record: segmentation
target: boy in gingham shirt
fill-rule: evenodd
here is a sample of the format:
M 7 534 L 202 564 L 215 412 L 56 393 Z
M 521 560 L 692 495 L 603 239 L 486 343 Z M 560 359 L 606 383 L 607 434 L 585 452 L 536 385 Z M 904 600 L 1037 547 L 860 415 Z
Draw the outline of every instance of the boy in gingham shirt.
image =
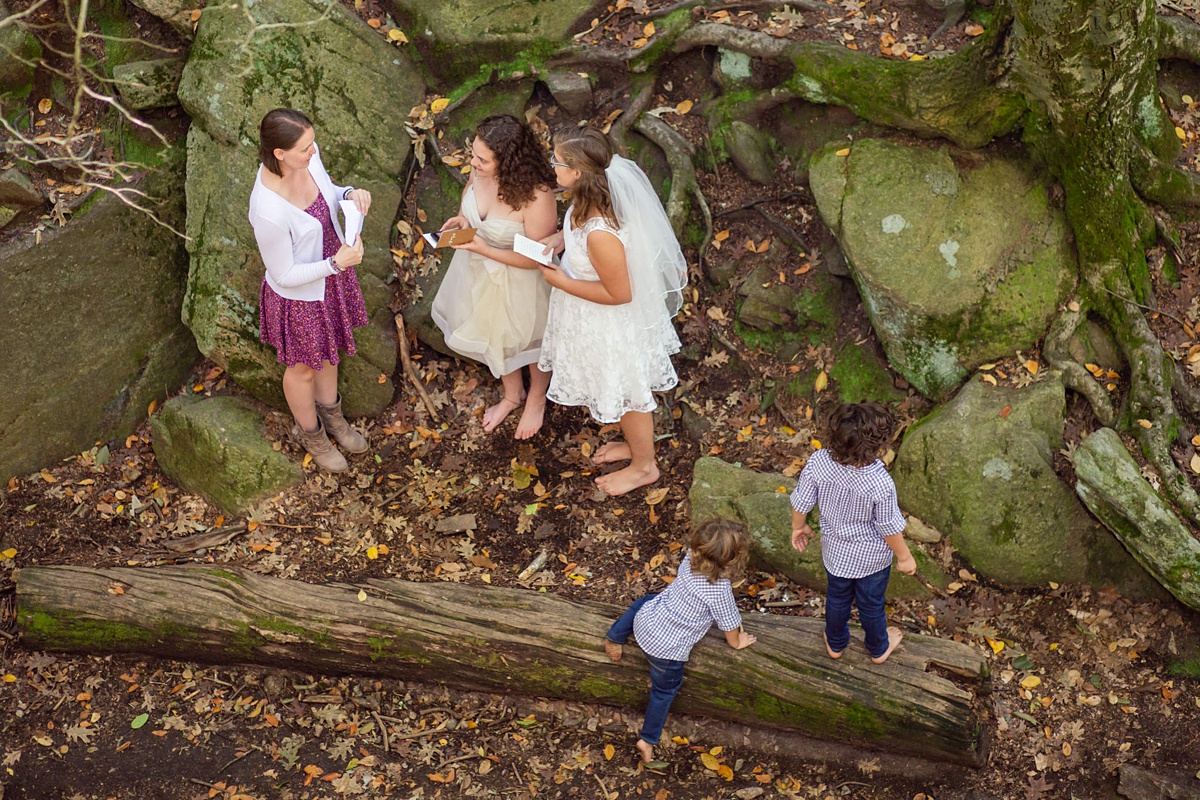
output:
M 743 525 L 724 519 L 714 519 L 699 526 L 690 539 L 688 551 L 680 565 L 675 579 L 662 593 L 646 595 L 634 602 L 606 633 L 605 651 L 614 662 L 622 658 L 622 645 L 632 633 L 650 665 L 651 690 L 649 703 L 636 747 L 644 764 L 653 762 L 653 748 L 659 741 L 669 708 L 682 682 L 684 666 L 694 645 L 705 636 L 714 623 L 724 632 L 727 643 L 737 650 L 756 643 L 756 637 L 743 631 L 741 617 L 733 597 L 731 579 L 740 577 L 748 555 L 749 543 L 748 532 Z
M 793 547 L 802 552 L 813 533 L 807 518 L 814 506 L 819 506 L 823 562 L 828 576 L 824 636 L 829 657 L 839 659 L 849 643 L 849 621 L 852 602 L 857 605 L 868 651 L 874 663 L 884 663 L 900 643 L 903 632 L 886 624 L 885 599 L 893 554 L 897 559 L 897 570 L 912 575 L 917 567 L 902 535 L 907 523 L 898 506 L 894 483 L 879 457 L 889 441 L 894 422 L 890 413 L 877 402 L 842 405 L 832 413 L 828 426 L 828 448 L 814 452 L 801 473 L 791 499 L 793 510 Z

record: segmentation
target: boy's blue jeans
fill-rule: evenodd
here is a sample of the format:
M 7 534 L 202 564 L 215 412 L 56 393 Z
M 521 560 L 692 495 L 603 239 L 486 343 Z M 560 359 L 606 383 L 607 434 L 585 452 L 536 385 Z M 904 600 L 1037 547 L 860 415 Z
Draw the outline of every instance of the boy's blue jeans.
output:
M 671 705 L 682 683 L 685 662 L 658 658 L 644 653 L 650 667 L 651 689 L 649 702 L 639 737 L 648 744 L 657 746 Z M 646 594 L 633 603 L 611 627 L 606 634 L 606 639 L 617 644 L 624 644 L 633 631 L 634 619 L 638 611 L 655 594 Z
M 825 615 L 825 634 L 829 648 L 835 652 L 840 652 L 848 646 L 850 637 L 848 624 L 852 603 L 858 606 L 859 620 L 864 632 L 867 650 L 873 658 L 881 657 L 888 647 L 887 623 L 885 607 L 885 596 L 891 569 L 890 565 L 876 573 L 857 579 L 837 577 L 827 572 L 827 591 Z

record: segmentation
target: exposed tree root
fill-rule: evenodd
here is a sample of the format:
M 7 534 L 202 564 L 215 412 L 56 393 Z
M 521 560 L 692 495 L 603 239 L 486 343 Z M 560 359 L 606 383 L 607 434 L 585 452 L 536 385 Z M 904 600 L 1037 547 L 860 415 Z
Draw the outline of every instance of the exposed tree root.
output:
M 1054 319 L 1044 341 L 1042 353 L 1053 368 L 1060 371 L 1065 386 L 1083 396 L 1090 404 L 1096 416 L 1104 426 L 1111 427 L 1116 421 L 1116 412 L 1108 394 L 1085 367 L 1069 355 L 1068 342 L 1078 328 L 1086 319 L 1086 312 L 1063 310 Z
M 1192 218 L 1200 216 L 1200 178 L 1193 173 L 1178 169 L 1160 159 L 1144 147 L 1135 147 L 1130 162 L 1130 180 L 1140 196 L 1146 200 L 1161 205 L 1177 215 Z
M 621 116 L 614 121 L 608 133 L 608 137 L 615 150 L 623 153 L 627 148 L 625 139 L 629 131 L 634 125 L 642 114 L 648 109 L 653 98 L 654 90 L 654 82 L 650 80 L 633 99 L 630 105 Z
M 775 106 L 793 99 L 845 106 L 868 121 L 930 137 L 942 137 L 966 148 L 980 147 L 1014 129 L 1026 107 L 1023 97 L 1015 91 L 997 86 L 996 79 L 1003 71 L 1002 46 L 1004 25 L 994 25 L 990 32 L 954 56 L 927 62 L 895 62 L 866 56 L 831 43 L 796 42 L 720 24 L 702 23 L 683 31 L 672 46 L 676 53 L 703 46 L 717 46 L 760 58 L 790 61 L 795 68 L 792 76 L 779 85 L 748 100 L 744 97 L 718 98 L 712 105 L 720 123 L 738 118 L 752 121 Z
M 690 201 L 693 197 L 704 219 L 705 235 L 699 251 L 703 253 L 712 237 L 712 216 L 707 202 L 700 188 L 692 158 L 694 151 L 691 144 L 659 117 L 643 113 L 635 124 L 636 129 L 661 148 L 666 155 L 672 175 L 671 187 L 666 206 L 667 215 L 677 236 L 681 234 L 690 209 Z

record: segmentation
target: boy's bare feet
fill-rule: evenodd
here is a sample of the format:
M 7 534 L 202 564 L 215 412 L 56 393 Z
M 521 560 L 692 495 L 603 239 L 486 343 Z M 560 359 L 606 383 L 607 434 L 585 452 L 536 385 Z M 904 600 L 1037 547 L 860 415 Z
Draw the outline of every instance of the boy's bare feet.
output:
M 888 637 L 888 646 L 885 652 L 879 657 L 872 657 L 872 662 L 878 664 L 884 663 L 893 652 L 900 644 L 903 637 L 903 633 L 899 628 L 893 627 L 888 627 L 887 631 Z
M 839 659 L 843 656 L 843 651 L 833 651 L 829 644 L 826 636 L 823 631 L 823 637 L 828 654 L 830 658 L 835 659 Z
M 638 468 L 631 465 L 623 469 L 596 478 L 595 482 L 600 489 L 611 496 L 619 496 L 627 493 L 637 488 L 651 484 L 658 480 L 660 476 L 660 471 L 655 463 L 646 469 Z
M 636 744 L 636 748 L 641 758 L 642 764 L 650 764 L 653 760 L 653 746 L 639 738 Z
M 623 646 L 609 640 L 605 639 L 604 647 L 604 651 L 613 662 L 617 662 L 621 660 L 623 653 Z
M 538 398 L 532 395 L 526 398 L 525 407 L 520 419 L 514 436 L 515 440 L 523 440 L 530 439 L 538 433 L 543 424 L 546 401 L 544 396 Z
M 483 431 L 490 433 L 506 419 L 509 414 L 521 405 L 524 400 L 523 396 L 514 401 L 505 395 L 499 402 L 489 407 L 485 412 L 483 418 Z
M 618 461 L 626 461 L 631 459 L 632 455 L 629 445 L 623 441 L 606 443 L 597 450 L 592 459 L 594 464 L 600 464 Z

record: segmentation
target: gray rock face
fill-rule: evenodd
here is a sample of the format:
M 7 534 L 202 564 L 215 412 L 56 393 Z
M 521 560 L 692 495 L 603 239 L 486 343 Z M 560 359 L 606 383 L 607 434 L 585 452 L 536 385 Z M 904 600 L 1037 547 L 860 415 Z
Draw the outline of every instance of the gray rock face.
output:
M 810 183 L 823 219 L 836 232 L 875 329 L 892 365 L 926 396 L 943 399 L 979 364 L 1030 346 L 1042 336 L 1055 309 L 1073 285 L 1076 266 L 1062 211 L 1049 205 L 1046 181 L 1028 164 L 998 157 L 960 154 L 957 163 L 947 151 L 862 138 L 851 145 L 837 142 L 817 152 L 810 163 Z
M 273 448 L 264 435 L 265 429 L 260 414 L 240 399 L 231 397 L 204 398 L 193 396 L 178 396 L 168 401 L 151 421 L 155 455 L 164 472 L 188 491 L 205 496 L 227 514 L 240 514 L 261 500 L 303 481 L 303 471 L 299 464 Z
M 177 91 L 184 64 L 183 58 L 163 59 L 131 62 L 114 67 L 113 76 L 122 102 L 130 109 L 138 110 L 171 106 L 178 104 Z
M 0 96 L 4 96 L 14 91 L 20 91 L 30 84 L 40 48 L 36 40 L 23 29 L 19 23 L 0 28 Z M 10 12 L 6 4 L 0 0 L 0 20 L 8 16 Z
M 548 88 L 558 105 L 570 114 L 577 115 L 584 115 L 592 104 L 593 98 L 590 80 L 585 75 L 572 71 L 551 71 L 544 76 Z
M 1092 434 L 1076 449 L 1074 462 L 1077 476 L 1076 492 L 1087 506 L 1117 538 L 1141 565 L 1181 602 L 1200 611 L 1200 543 L 1180 521 L 1169 505 L 1146 480 L 1118 435 L 1112 429 L 1104 428 Z
M 0 350 L 5 353 L 4 381 L 0 381 L 0 482 L 88 448 L 97 441 L 126 435 L 144 416 L 150 403 L 176 389 L 199 356 L 190 333 L 179 320 L 188 259 L 180 238 L 110 195 L 99 195 L 92 205 L 83 207 L 65 228 L 46 231 L 39 246 L 30 235 L 0 248 L 0 296 L 5 297 L 6 311 L 0 330 Z M 153 208 L 166 223 L 183 228 L 182 167 L 181 160 L 144 179 L 138 187 L 159 200 Z
M 595 7 L 593 0 L 539 0 L 529 3 L 517 3 L 510 0 L 476 0 L 472 2 L 429 2 L 425 0 L 396 0 L 395 7 L 401 24 L 419 50 L 426 67 L 446 85 L 454 85 L 497 69 L 501 79 L 512 77 L 514 72 L 529 75 L 538 65 L 537 61 L 569 41 L 577 22 L 587 23 L 583 15 Z
M 781 474 L 754 472 L 709 456 L 695 461 L 693 482 L 689 495 L 694 526 L 714 518 L 731 519 L 746 524 L 750 532 L 752 556 L 801 584 L 819 590 L 825 590 L 826 576 L 821 555 L 819 525 L 814 525 L 815 536 L 802 554 L 791 546 L 791 507 L 789 498 L 796 481 Z M 927 597 L 930 592 L 915 578 L 893 570 L 888 587 L 888 597 Z M 932 581 L 943 587 L 949 583 L 943 572 L 916 546 L 911 549 L 920 571 Z
M 324 163 L 335 181 L 371 190 L 374 200 L 364 228 L 365 256 L 357 271 L 372 324 L 355 332 L 358 355 L 340 364 L 344 409 L 349 416 L 378 413 L 392 400 L 395 361 L 394 328 L 385 278 L 390 274 L 389 234 L 400 197 L 399 186 L 410 151 L 404 113 L 423 98 L 424 84 L 404 54 L 331 0 L 257 0 L 245 8 L 220 6 L 205 9 L 179 89 L 179 97 L 193 121 L 188 137 L 187 218 L 191 264 L 183 314 L 202 352 L 224 366 L 232 378 L 257 397 L 280 408 L 284 405 L 275 350 L 259 343 L 257 309 L 263 267 L 246 213 L 257 167 L 258 123 L 267 111 L 278 106 L 294 106 L 313 118 Z M 251 36 L 247 11 L 259 25 L 289 23 L 294 27 L 260 29 Z
M 1063 445 L 1065 389 L 1056 377 L 1022 389 L 992 388 L 978 378 L 967 383 L 954 398 L 908 429 L 896 459 L 894 473 L 901 506 L 948 536 L 955 547 L 984 576 L 1006 585 L 1029 586 L 1053 582 L 1113 585 L 1128 595 L 1144 597 L 1155 592 L 1147 578 L 1103 529 L 1099 527 L 1053 470 L 1052 452 Z
M 726 136 L 726 143 L 731 159 L 740 172 L 754 182 L 766 185 L 774 181 L 775 165 L 768 137 L 762 132 L 745 122 L 739 120 L 731 123 Z
M 193 33 L 193 25 L 192 14 L 194 10 L 204 5 L 204 0 L 129 0 L 132 4 L 167 22 L 184 38 L 191 40 Z
M 41 207 L 45 202 L 45 198 L 35 188 L 29 179 L 15 167 L 0 171 L 0 206 L 16 210 Z

